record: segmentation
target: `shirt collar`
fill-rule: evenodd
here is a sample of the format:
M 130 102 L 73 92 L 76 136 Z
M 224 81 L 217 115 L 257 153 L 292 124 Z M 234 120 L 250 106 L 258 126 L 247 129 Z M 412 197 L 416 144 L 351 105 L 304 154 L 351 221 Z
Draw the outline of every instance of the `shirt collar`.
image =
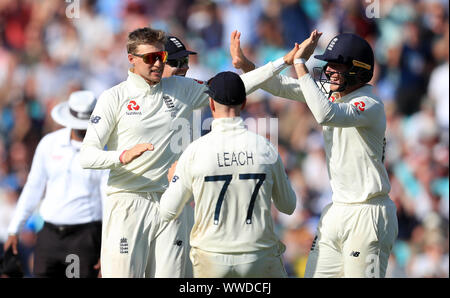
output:
M 63 146 L 71 146 L 71 129 L 66 127 L 65 129 L 64 127 L 64 137 L 62 142 Z
M 128 70 L 128 76 L 127 81 L 128 83 L 132 88 L 133 89 L 139 93 L 148 93 L 152 94 L 159 90 L 161 84 L 159 83 L 154 85 L 150 85 L 139 75 L 133 72 L 132 68 Z
M 234 117 L 230 118 L 218 118 L 213 120 L 211 128 L 212 131 L 221 131 L 219 132 L 231 131 L 241 129 L 246 129 L 243 119 L 240 117 Z
M 373 86 L 368 84 L 365 85 L 355 90 L 339 99 L 338 102 L 348 102 L 357 97 L 364 94 L 365 95 L 372 94 L 372 92 Z
M 78 150 L 81 148 L 82 142 L 74 140 L 71 139 L 71 129 L 69 128 L 64 128 L 64 137 L 62 140 L 62 144 L 64 147 L 68 146 L 72 147 L 77 150 Z

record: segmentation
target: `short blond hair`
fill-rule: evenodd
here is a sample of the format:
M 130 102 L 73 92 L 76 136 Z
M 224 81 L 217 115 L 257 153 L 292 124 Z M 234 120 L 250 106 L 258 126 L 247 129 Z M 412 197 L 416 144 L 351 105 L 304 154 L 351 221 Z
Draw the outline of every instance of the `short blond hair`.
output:
M 143 27 L 145 28 L 140 28 L 133 31 L 129 33 L 126 48 L 127 46 L 127 52 L 131 54 L 134 53 L 139 45 L 147 44 L 151 44 L 153 45 L 157 43 L 165 44 L 167 40 L 165 32 L 160 30 L 155 30 L 148 27 Z

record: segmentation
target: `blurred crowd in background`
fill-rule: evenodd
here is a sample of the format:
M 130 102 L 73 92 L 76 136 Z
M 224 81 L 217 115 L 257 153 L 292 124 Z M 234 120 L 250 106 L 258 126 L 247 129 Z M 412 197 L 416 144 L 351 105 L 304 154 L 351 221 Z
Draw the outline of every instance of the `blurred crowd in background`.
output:
M 125 45 L 128 33 L 136 28 L 149 26 L 179 37 L 189 49 L 199 53 L 190 57 L 190 69 L 186 76 L 202 80 L 208 79 L 218 72 L 233 69 L 229 53 L 230 32 L 237 30 L 242 33 L 241 42 L 245 54 L 258 66 L 282 56 L 297 42 L 302 42 L 315 27 L 323 33 L 316 52 L 321 53 L 333 36 L 343 32 L 353 32 L 367 39 L 374 48 L 376 63 L 372 84 L 384 103 L 387 116 L 387 131 L 386 164 L 392 187 L 390 196 L 398 208 L 399 233 L 388 267 L 387 277 L 449 277 L 449 143 L 449 45 L 448 0 L 217 0 L 213 1 L 195 0 L 1 0 L 0 6 L 0 253 L 7 236 L 6 230 L 28 173 L 36 146 L 44 135 L 58 128 L 49 115 L 52 107 L 67 98 L 73 90 L 90 89 L 98 96 L 101 92 L 126 79 L 128 64 Z M 284 257 L 290 277 L 302 277 L 322 207 L 331 202 L 331 191 L 325 161 L 321 129 L 305 104 L 274 97 L 260 90 L 250 95 L 244 118 L 278 118 L 278 130 L 272 126 L 271 133 L 278 133 L 278 147 L 298 199 L 296 212 L 290 217 L 273 210 L 277 232 L 287 247 Z M 27 223 L 20 235 L 20 253 L 26 268 L 26 276 L 31 277 L 35 234 L 43 225 L 37 212 Z M 321 66 L 321 61 L 310 59 L 307 67 Z M 210 116 L 208 109 L 203 109 L 203 119 Z M 283 74 L 296 76 L 288 69 Z

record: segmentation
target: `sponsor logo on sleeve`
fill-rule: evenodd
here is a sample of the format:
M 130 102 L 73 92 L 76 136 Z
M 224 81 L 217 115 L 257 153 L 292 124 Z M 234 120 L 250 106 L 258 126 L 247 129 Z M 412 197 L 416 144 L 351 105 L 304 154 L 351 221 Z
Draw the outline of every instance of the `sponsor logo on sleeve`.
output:
M 199 84 L 205 84 L 205 81 L 198 80 L 196 79 L 192 79 Z
M 354 104 L 360 111 L 364 111 L 365 110 L 365 106 L 366 106 L 364 102 L 365 101 L 361 101 L 357 102 L 354 102 Z

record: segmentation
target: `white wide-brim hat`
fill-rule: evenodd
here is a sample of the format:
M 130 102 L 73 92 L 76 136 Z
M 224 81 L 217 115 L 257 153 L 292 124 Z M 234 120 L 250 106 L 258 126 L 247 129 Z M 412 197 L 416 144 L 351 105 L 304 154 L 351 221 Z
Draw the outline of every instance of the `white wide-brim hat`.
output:
M 57 105 L 52 109 L 51 114 L 54 121 L 63 126 L 73 129 L 86 130 L 88 126 L 89 120 L 96 103 L 96 98 L 93 92 L 89 91 L 76 91 L 70 94 L 68 102 L 63 102 Z

